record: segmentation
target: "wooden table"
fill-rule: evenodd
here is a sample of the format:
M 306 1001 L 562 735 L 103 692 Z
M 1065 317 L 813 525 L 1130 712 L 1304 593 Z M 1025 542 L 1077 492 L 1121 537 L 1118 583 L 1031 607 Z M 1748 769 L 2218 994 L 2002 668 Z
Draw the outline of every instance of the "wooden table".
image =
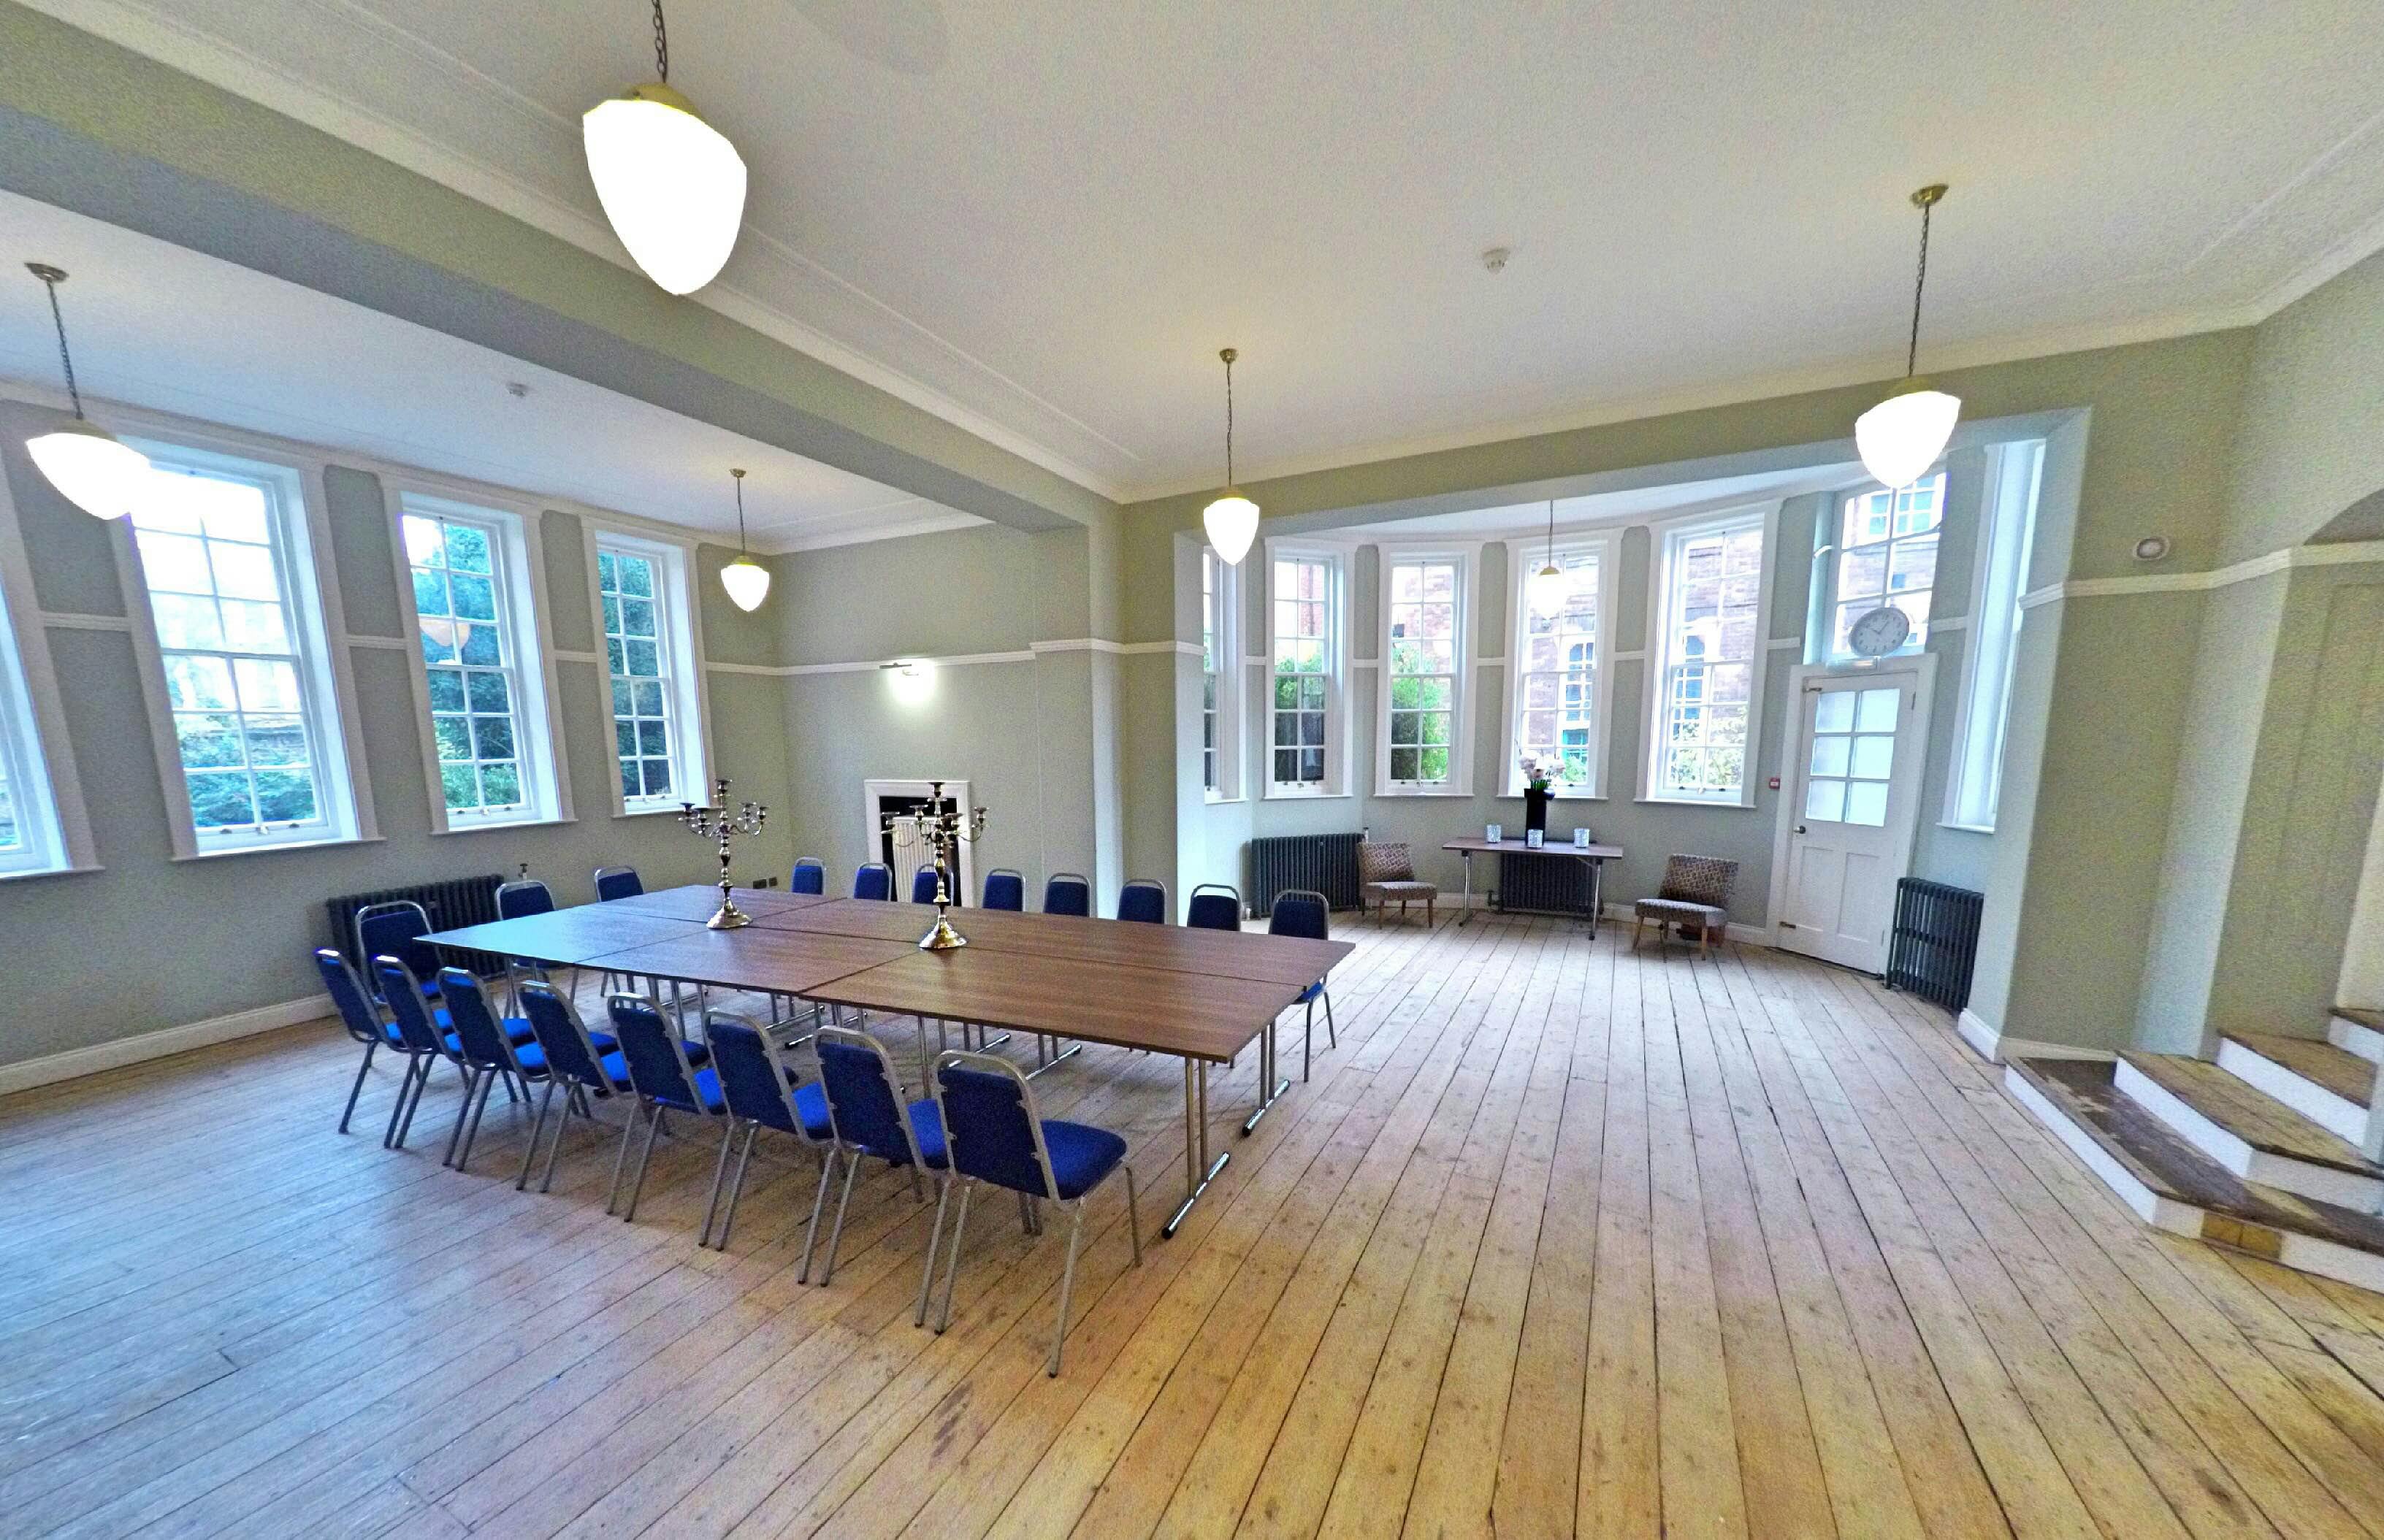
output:
M 1521 856 L 1571 858 L 1588 863 L 1592 894 L 1587 916 L 1591 936 L 1595 938 L 1597 921 L 1602 912 L 1602 869 L 1606 861 L 1621 859 L 1625 853 L 1620 847 L 1603 844 L 1576 845 L 1568 840 L 1560 843 L 1552 841 L 1534 847 L 1521 839 L 1489 840 L 1482 838 L 1465 837 L 1443 842 L 1442 850 L 1460 853 L 1465 860 L 1464 906 L 1459 924 L 1469 924 L 1471 917 L 1471 900 L 1472 860 L 1477 853 Z
M 777 893 L 737 891 L 754 925 L 716 932 L 702 924 L 718 903 L 716 888 L 691 887 L 428 935 L 428 943 L 669 980 L 787 995 L 823 1004 L 959 1022 L 1169 1054 L 1185 1062 L 1186 1197 L 1161 1231 L 1170 1236 L 1231 1156 L 1209 1151 L 1207 1072 L 1260 1044 L 1259 1117 L 1289 1085 L 1275 1074 L 1274 1018 L 1355 949 L 1348 943 L 1002 911 L 956 910 L 953 919 L 972 944 L 956 951 L 926 952 L 916 946 L 934 918 L 928 906 Z

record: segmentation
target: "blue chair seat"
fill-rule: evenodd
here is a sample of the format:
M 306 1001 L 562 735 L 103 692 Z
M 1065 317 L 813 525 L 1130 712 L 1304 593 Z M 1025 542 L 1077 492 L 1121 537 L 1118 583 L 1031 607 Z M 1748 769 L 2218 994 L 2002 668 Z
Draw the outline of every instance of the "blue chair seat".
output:
M 1325 989 L 1325 981 L 1320 980 L 1305 988 L 1298 998 L 1297 1003 L 1304 1003 L 1312 1001 L 1321 997 Z
M 817 1083 L 798 1087 L 793 1093 L 795 1108 L 802 1125 L 802 1134 L 814 1140 L 825 1141 L 833 1137 L 833 1124 L 824 1087 Z
M 615 1091 L 627 1091 L 632 1088 L 625 1056 L 617 1049 L 602 1053 L 598 1067 Z
M 909 1102 L 908 1111 L 922 1163 L 929 1169 L 943 1170 L 949 1164 L 943 1126 L 937 1104 L 931 1097 Z M 874 1146 L 863 1146 L 863 1152 L 874 1158 L 907 1164 L 907 1153 L 899 1147 L 882 1149 Z M 821 1104 L 825 1111 L 825 1096 Z
M 1115 1133 L 1097 1127 L 1056 1120 L 1046 1120 L 1041 1126 L 1061 1199 L 1076 1199 L 1095 1186 L 1123 1161 L 1128 1148 L 1125 1140 Z

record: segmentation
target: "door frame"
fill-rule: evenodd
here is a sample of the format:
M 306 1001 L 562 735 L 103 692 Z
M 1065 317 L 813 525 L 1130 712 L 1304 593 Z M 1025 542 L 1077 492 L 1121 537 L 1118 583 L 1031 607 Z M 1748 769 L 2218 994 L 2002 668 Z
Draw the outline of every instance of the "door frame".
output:
M 880 859 L 877 803 L 880 797 L 926 799 L 933 784 L 928 778 L 871 777 L 863 782 L 864 844 L 868 862 Z M 959 895 L 975 894 L 974 840 L 959 840 L 960 871 L 952 877 L 961 890 L 955 900 L 963 905 L 975 901 Z M 971 817 L 974 807 L 971 784 L 967 778 L 949 778 L 942 780 L 943 795 L 954 803 L 963 822 Z M 907 901 L 909 873 L 896 873 L 896 900 Z
M 1803 805 L 1796 792 L 1809 763 L 1809 741 L 1806 737 L 1803 706 L 1804 687 L 1817 678 L 1861 679 L 1909 673 L 1915 677 L 1915 718 L 1918 734 L 1920 779 L 1891 839 L 1903 851 L 1903 876 L 1909 876 L 1922 801 L 1926 795 L 1937 654 L 1925 651 L 1868 664 L 1800 664 L 1788 670 L 1787 702 L 1779 767 L 1780 789 L 1766 925 L 1768 945 L 1779 946 L 1787 889 L 1791 832 Z

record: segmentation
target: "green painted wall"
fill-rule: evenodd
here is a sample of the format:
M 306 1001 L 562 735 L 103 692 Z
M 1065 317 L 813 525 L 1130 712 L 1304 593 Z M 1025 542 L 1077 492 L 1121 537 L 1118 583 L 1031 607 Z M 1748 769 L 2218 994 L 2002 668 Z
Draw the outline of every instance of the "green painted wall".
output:
M 2217 563 L 2239 561 L 2303 543 L 2350 505 L 2384 490 L 2384 388 L 2379 388 L 2379 360 L 2384 360 L 2384 254 L 2378 252 L 2260 325 L 2246 385 L 2224 536 L 2216 554 Z

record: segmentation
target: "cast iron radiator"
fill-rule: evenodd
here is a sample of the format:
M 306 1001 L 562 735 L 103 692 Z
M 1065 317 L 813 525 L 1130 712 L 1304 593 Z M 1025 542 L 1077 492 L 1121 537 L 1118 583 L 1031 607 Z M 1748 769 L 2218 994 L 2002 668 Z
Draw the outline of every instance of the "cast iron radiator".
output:
M 1248 842 L 1249 878 L 1245 892 L 1250 916 L 1270 914 L 1276 896 L 1286 889 L 1311 889 L 1324 894 L 1332 910 L 1356 908 L 1360 899 L 1357 852 L 1362 835 L 1351 833 L 1257 838 Z
M 411 900 L 423 906 L 434 932 L 498 919 L 494 895 L 504 877 L 490 875 L 341 896 L 326 900 L 326 911 L 333 946 L 362 971 L 370 961 L 357 956 L 354 919 L 359 910 L 379 902 Z M 506 960 L 492 954 L 448 953 L 443 961 L 484 975 L 503 971 Z
M 1571 856 L 1554 856 L 1500 851 L 1496 906 L 1500 911 L 1550 913 L 1580 916 L 1587 912 L 1592 896 L 1592 875 L 1589 862 Z
M 1957 1012 L 1967 1005 L 1975 965 L 1983 894 L 1926 880 L 1909 877 L 1900 880 L 1885 981 L 1889 987 L 1907 991 Z

